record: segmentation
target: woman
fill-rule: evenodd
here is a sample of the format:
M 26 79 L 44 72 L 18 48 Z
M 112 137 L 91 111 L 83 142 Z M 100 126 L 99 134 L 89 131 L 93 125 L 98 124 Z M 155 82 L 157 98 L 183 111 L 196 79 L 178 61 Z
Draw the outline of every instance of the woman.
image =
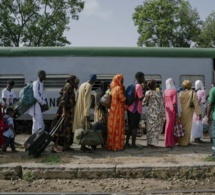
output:
M 75 103 L 75 94 L 74 90 L 77 89 L 77 84 L 78 78 L 74 75 L 70 75 L 66 81 L 66 83 L 62 90 L 61 89 L 60 96 L 59 107 L 56 116 L 53 121 L 52 123 L 52 127 L 54 127 L 54 126 L 61 117 L 65 117 L 63 123 L 60 128 L 54 135 L 54 140 L 53 138 L 54 143 L 53 152 L 59 152 L 63 151 L 72 150 L 70 146 L 73 142 L 73 133 L 72 128 L 73 130 L 74 111 Z M 63 147 L 61 150 L 58 146 L 58 145 L 62 145 Z
M 204 142 L 200 139 L 203 137 L 203 127 L 202 123 L 199 119 L 197 115 L 194 112 L 193 119 L 193 120 L 191 132 L 191 140 L 195 140 L 193 141 L 197 143 L 201 143 Z M 197 80 L 195 83 L 195 90 L 197 95 L 198 101 L 199 106 L 201 111 L 201 117 L 203 118 L 205 114 L 206 108 L 206 104 L 205 106 L 206 101 L 205 96 L 205 92 L 203 84 L 201 80 Z
M 108 119 L 108 129 L 107 148 L 109 150 L 114 150 L 112 151 L 122 150 L 124 147 L 125 133 L 125 124 L 124 115 L 126 110 L 125 101 L 126 99 L 125 94 L 125 90 L 123 84 L 123 75 L 121 74 L 117 74 L 113 79 L 110 86 L 112 99 Z
M 200 118 L 201 120 L 201 112 L 200 108 L 198 104 L 198 100 L 196 94 L 192 89 L 192 84 L 189 80 L 185 80 L 182 84 L 183 88 L 183 91 L 180 92 L 179 97 L 182 109 L 181 118 L 180 116 L 180 121 L 185 130 L 185 136 L 179 138 L 179 145 L 182 146 L 186 146 L 191 143 L 190 142 L 191 129 L 193 116 L 194 111 L 197 116 L 199 120 Z M 194 107 L 190 107 L 191 100 L 192 102 L 193 100 Z
M 155 80 L 150 80 L 152 81 L 149 81 L 147 85 L 148 85 L 149 89 L 147 92 L 143 101 L 143 105 L 147 105 L 146 118 L 147 140 L 147 145 L 152 147 L 156 147 L 157 143 L 158 145 L 159 137 L 160 132 L 161 134 L 162 129 L 165 119 L 165 115 L 164 102 L 161 93 L 156 91 L 157 84 Z
M 170 78 L 166 80 L 166 89 L 164 92 L 163 96 L 165 105 L 166 114 L 166 118 L 165 135 L 165 147 L 170 147 L 170 148 L 174 147 L 178 140 L 173 134 L 174 132 L 174 126 L 178 116 L 180 115 L 178 113 L 177 115 L 177 110 L 180 110 L 180 102 L 178 101 L 178 97 L 176 88 L 175 87 L 174 80 L 171 78 Z
M 107 111 L 105 107 L 101 105 L 100 101 L 102 96 L 104 95 L 108 87 L 108 84 L 110 83 L 102 81 L 100 84 L 100 87 L 96 90 L 94 95 L 95 97 L 95 103 L 94 118 L 94 122 L 99 122 L 107 124 Z

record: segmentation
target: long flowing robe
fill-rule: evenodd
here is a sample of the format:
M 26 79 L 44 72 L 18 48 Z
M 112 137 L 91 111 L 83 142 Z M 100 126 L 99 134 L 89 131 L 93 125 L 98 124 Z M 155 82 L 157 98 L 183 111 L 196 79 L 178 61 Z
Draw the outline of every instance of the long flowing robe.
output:
M 91 92 L 92 86 L 89 82 L 85 82 L 80 85 L 78 92 L 78 97 L 75 108 L 74 122 L 73 125 L 73 132 L 77 129 L 84 128 L 86 120 L 86 116 L 90 116 L 91 97 Z
M 180 116 L 180 121 L 185 130 L 185 136 L 179 138 L 179 145 L 186 146 L 190 141 L 191 130 L 192 124 L 193 114 L 195 111 L 196 115 L 201 115 L 201 111 L 198 103 L 198 99 L 195 92 L 192 90 L 183 90 L 185 91 L 181 91 L 179 95 L 180 100 L 182 109 L 181 118 Z M 192 96 L 192 92 L 193 94 L 194 109 L 190 107 L 190 103 Z
M 60 119 L 63 112 L 63 107 L 65 107 L 67 115 L 66 116 L 64 119 L 64 120 L 58 131 L 54 134 L 54 142 L 58 137 L 58 144 L 64 146 L 70 146 L 73 142 L 73 125 L 74 117 L 75 99 L 74 84 L 68 83 L 67 82 L 59 94 L 61 94 L 60 98 L 59 107 L 56 114 L 55 118 L 54 118 L 52 123 L 52 127 L 57 124 L 58 120 Z
M 197 80 L 195 83 L 195 90 L 197 91 L 196 96 L 197 94 L 198 102 L 200 107 L 201 113 L 202 118 L 204 118 L 206 109 L 206 100 L 204 86 L 201 80 Z M 191 132 L 191 141 L 195 140 L 197 138 L 203 138 L 203 125 L 201 119 L 200 121 L 198 117 L 194 112 L 192 125 Z
M 165 135 L 165 147 L 173 147 L 178 141 L 178 140 L 174 135 L 174 126 L 176 121 L 177 113 L 175 108 L 174 105 L 176 106 L 177 104 L 177 93 L 176 89 L 166 89 L 164 92 L 164 96 L 163 94 L 164 99 L 166 114 L 166 118 Z
M 159 141 L 159 135 L 162 131 L 163 126 L 165 119 L 165 114 L 164 103 L 163 98 L 160 92 L 159 92 L 151 90 L 147 91 L 146 95 L 142 103 L 147 105 L 146 118 L 147 139 L 147 145 L 157 145 Z
M 125 103 L 126 98 L 124 93 L 122 84 L 121 82 L 124 76 L 120 74 L 115 76 L 110 86 L 111 90 L 111 94 L 112 98 L 110 110 L 108 118 L 108 132 L 107 145 L 107 149 L 115 151 L 120 150 L 124 148 L 125 134 L 125 118 L 124 120 L 125 112 L 126 108 Z

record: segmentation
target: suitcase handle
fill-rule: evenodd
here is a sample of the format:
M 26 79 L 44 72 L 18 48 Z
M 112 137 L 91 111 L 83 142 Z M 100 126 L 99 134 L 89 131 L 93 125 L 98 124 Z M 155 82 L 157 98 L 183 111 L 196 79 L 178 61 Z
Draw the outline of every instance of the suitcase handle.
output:
M 60 118 L 56 124 L 53 128 L 50 133 L 50 134 L 52 137 L 55 133 L 57 131 L 64 120 L 64 118 Z

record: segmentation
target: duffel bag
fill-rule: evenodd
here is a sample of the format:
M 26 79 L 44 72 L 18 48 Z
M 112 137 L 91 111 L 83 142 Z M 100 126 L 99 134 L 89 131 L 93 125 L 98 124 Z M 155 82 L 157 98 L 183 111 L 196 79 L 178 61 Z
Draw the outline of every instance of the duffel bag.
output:
M 80 141 L 81 146 L 82 145 L 93 146 L 104 145 L 104 139 L 103 141 L 102 131 L 100 130 L 95 130 L 97 131 L 91 130 L 86 130 L 86 132 L 85 130 L 83 134 L 82 132 L 82 137 Z

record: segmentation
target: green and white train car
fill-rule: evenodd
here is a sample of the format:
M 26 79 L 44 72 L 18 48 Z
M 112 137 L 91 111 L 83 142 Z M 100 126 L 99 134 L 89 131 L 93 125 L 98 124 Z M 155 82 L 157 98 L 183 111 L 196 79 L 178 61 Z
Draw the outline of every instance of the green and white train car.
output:
M 37 72 L 40 70 L 45 70 L 47 74 L 47 79 L 45 82 L 45 94 L 48 103 L 51 107 L 51 109 L 44 113 L 44 120 L 51 120 L 56 112 L 56 100 L 59 95 L 59 91 L 63 86 L 65 82 L 65 78 L 70 74 L 74 74 L 78 76 L 80 80 L 80 83 L 84 82 L 88 79 L 88 75 L 92 73 L 97 74 L 98 79 L 96 83 L 93 87 L 93 91 L 97 88 L 102 79 L 111 81 L 114 75 L 119 73 L 124 75 L 125 86 L 127 86 L 134 81 L 134 76 L 137 71 L 141 71 L 145 73 L 146 80 L 155 79 L 163 91 L 165 88 L 165 81 L 170 77 L 174 79 L 177 87 L 179 87 L 184 79 L 190 79 L 194 85 L 195 80 L 199 79 L 203 81 L 207 92 L 209 91 L 211 83 L 214 82 L 215 56 L 215 49 L 172 48 L 150 48 L 116 47 L 38 47 L 30 48 L 26 47 L 18 48 L 10 48 L 2 47 L 0 50 L 0 92 L 5 87 L 8 79 L 12 79 L 16 82 L 15 89 L 17 96 L 24 84 L 37 79 Z M 26 115 L 20 118 L 20 120 L 31 118 Z

